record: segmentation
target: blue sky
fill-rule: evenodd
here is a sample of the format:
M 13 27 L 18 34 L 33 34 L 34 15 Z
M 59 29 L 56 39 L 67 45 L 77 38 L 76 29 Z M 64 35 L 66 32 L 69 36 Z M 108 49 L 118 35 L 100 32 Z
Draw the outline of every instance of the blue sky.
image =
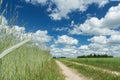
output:
M 111 16 L 114 17 L 114 15 L 115 14 L 120 14 L 119 13 L 120 9 L 119 7 L 120 1 L 104 0 L 99 1 L 95 0 L 84 0 L 80 2 L 82 0 L 75 0 L 77 1 L 71 0 L 72 1 L 66 0 L 4 0 L 3 3 L 2 7 L 4 8 L 7 2 L 8 4 L 8 13 L 3 16 L 7 18 L 8 21 L 11 17 L 11 13 L 13 17 L 17 11 L 19 16 L 14 25 L 25 27 L 25 33 L 29 32 L 36 33 L 38 30 L 43 31 L 47 31 L 46 35 L 51 37 L 51 39 L 48 43 L 47 41 L 46 44 L 50 44 L 49 46 L 53 55 L 60 56 L 62 55 L 65 56 L 70 54 L 70 57 L 74 55 L 74 56 L 79 55 L 84 55 L 87 53 L 82 51 L 87 49 L 89 53 L 88 54 L 92 53 L 94 52 L 93 48 L 97 50 L 98 53 L 105 53 L 108 51 L 110 55 L 119 55 L 118 52 L 114 53 L 112 53 L 116 51 L 110 51 L 112 47 L 113 49 L 113 46 L 117 52 L 116 46 L 119 46 L 119 39 L 113 40 L 112 39 L 112 35 L 113 37 L 117 36 L 120 37 L 118 34 L 119 34 L 120 25 L 118 21 L 119 16 L 115 18 L 110 18 L 106 16 Z M 118 9 L 118 13 L 117 12 L 117 11 L 110 8 L 115 7 Z M 116 12 L 113 15 L 109 15 L 109 13 L 113 13 L 110 11 Z M 104 41 L 105 38 L 107 42 L 103 43 L 99 43 Z M 19 7 L 15 13 L 15 7 Z M 114 47 L 113 45 L 115 41 L 117 43 Z M 112 25 L 109 29 L 109 23 Z M 99 30 L 95 27 L 99 27 L 100 26 Z M 104 49 L 100 50 L 102 46 Z M 97 43 L 97 39 L 102 41 L 98 41 Z M 9 10 L 12 9 L 12 12 Z M 113 23 L 110 22 L 113 20 Z M 111 42 L 110 44 L 110 40 L 111 38 Z M 98 21 L 98 24 L 94 24 L 97 23 Z M 102 50 L 106 49 L 105 50 L 105 51 Z M 25 24 L 24 26 L 22 25 Z M 87 29 L 90 28 L 92 29 Z M 96 29 L 95 31 L 93 30 Z

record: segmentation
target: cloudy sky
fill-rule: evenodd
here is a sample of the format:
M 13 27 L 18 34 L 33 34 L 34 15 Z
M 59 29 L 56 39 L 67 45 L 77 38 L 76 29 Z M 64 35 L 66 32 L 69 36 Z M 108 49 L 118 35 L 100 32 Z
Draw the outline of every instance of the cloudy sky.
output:
M 6 27 L 7 28 L 9 32 L 13 32 L 18 35 L 18 33 L 21 37 L 21 39 L 24 37 L 31 38 L 34 42 L 38 43 L 43 44 L 50 48 L 51 54 L 54 56 L 60 56 L 75 57 L 79 55 L 87 55 L 92 53 L 101 54 L 107 54 L 112 55 L 116 57 L 120 57 L 120 1 L 118 0 L 3 0 L 3 3 L 0 11 L 3 12 L 3 10 L 6 6 L 7 3 L 7 11 L 6 11 L 3 16 L 1 12 L 0 18 L 1 16 L 2 18 L 2 27 Z M 14 17 L 18 17 L 17 18 L 14 23 L 14 25 L 12 29 L 8 28 L 11 24 L 10 18 L 11 20 L 13 16 Z

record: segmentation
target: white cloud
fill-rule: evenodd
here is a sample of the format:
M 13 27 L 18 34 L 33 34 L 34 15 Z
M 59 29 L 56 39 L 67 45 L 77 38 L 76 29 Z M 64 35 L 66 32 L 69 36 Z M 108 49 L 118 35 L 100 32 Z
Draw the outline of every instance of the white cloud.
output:
M 116 44 L 120 44 L 120 35 L 111 35 L 111 36 L 108 40 L 108 42 L 114 44 L 112 45 Z
M 47 0 L 24 0 L 27 2 L 31 3 L 35 5 L 36 4 L 45 4 Z
M 48 36 L 48 32 L 46 30 L 44 31 L 39 30 L 37 31 L 36 32 L 32 34 L 32 40 L 36 42 L 44 43 L 48 42 L 53 38 L 50 36 Z
M 61 20 L 63 18 L 69 19 L 69 18 L 68 14 L 72 12 L 77 10 L 80 11 L 86 11 L 89 5 L 93 3 L 95 3 L 99 5 L 99 7 L 102 7 L 110 1 L 108 0 L 52 0 L 53 4 L 57 5 L 56 6 L 56 8 L 50 11 L 52 12 L 49 16 L 53 18 L 51 19 L 57 20 Z
M 77 45 L 78 44 L 78 40 L 73 38 L 74 37 L 70 37 L 66 35 L 61 35 L 63 36 L 58 36 L 58 40 L 54 43 L 58 44 L 71 45 Z
M 105 53 L 114 55 L 115 56 L 120 56 L 119 51 L 120 53 L 120 32 L 116 30 L 115 29 L 115 28 L 119 28 L 120 26 L 120 4 L 117 6 L 111 7 L 106 14 L 102 19 L 99 19 L 95 17 L 92 17 L 86 20 L 83 24 L 79 24 L 75 25 L 73 20 L 71 23 L 71 26 L 74 26 L 73 30 L 70 31 L 71 34 L 86 35 L 96 35 L 91 38 L 87 40 L 91 42 L 91 43 L 87 45 L 82 45 L 79 47 L 74 46 L 77 45 L 78 45 L 78 40 L 66 35 L 58 36 L 58 39 L 54 42 L 56 43 L 51 46 L 51 52 L 53 55 L 60 56 L 67 56 L 71 57 L 79 55 L 85 55 L 93 53 L 100 54 L 105 54 Z M 103 7 L 104 5 L 108 3 L 108 0 L 52 0 L 48 10 L 49 13 L 50 11 L 50 17 L 55 20 L 60 20 L 63 18 L 69 19 L 69 15 L 68 14 L 73 12 L 74 11 L 86 11 L 89 5 L 93 3 L 99 4 L 98 5 L 99 7 Z M 7 21 L 3 16 L 2 23 L 0 26 L 0 30 L 1 30 L 3 25 L 7 32 L 8 33 L 14 33 L 14 35 L 18 35 L 20 36 L 15 36 L 22 40 L 28 38 L 32 39 L 34 42 L 39 43 L 45 43 L 50 41 L 52 37 L 48 35 L 48 32 L 39 30 L 34 33 L 26 33 L 24 27 L 14 26 L 12 27 L 14 28 L 9 28 L 8 24 L 7 26 Z M 26 2 L 29 2 L 35 5 L 36 4 L 44 5 L 49 0 L 26 0 Z M 66 28 L 58 28 L 55 30 L 61 31 L 65 29 Z M 64 44 L 65 46 L 61 48 L 61 46 L 55 46 L 59 44 Z M 52 4 L 56 4 L 56 8 L 51 8 Z M 108 38 L 105 36 L 107 35 L 111 36 Z
M 57 13 L 53 13 L 49 15 L 52 19 L 57 20 L 61 20 L 61 18 L 59 14 Z
M 120 22 L 119 24 L 120 18 L 120 4 L 117 6 L 111 7 L 103 18 L 99 19 L 95 17 L 91 17 L 91 18 L 86 20 L 83 24 L 76 24 L 78 25 L 72 24 L 72 26 L 74 26 L 73 30 L 69 31 L 71 34 L 86 35 L 95 35 L 91 38 L 87 40 L 91 42 L 91 43 L 87 45 L 81 45 L 79 49 L 80 49 L 79 52 L 84 54 L 86 54 L 84 55 L 93 53 L 100 54 L 105 54 L 112 55 L 116 57 L 119 57 L 120 56 L 119 51 L 120 53 L 120 45 L 119 47 L 120 43 L 120 33 L 118 29 L 119 27 L 120 29 Z M 108 34 L 111 37 L 107 37 Z
M 87 45 L 81 45 L 79 49 L 81 50 L 79 52 L 84 54 L 84 55 L 96 53 L 97 54 L 104 54 L 113 55 L 115 57 L 120 57 L 120 53 L 119 55 L 120 49 L 120 36 L 118 35 L 111 35 L 110 37 L 102 36 L 95 36 L 88 40 L 92 42 L 91 43 Z
M 77 57 L 77 53 L 78 53 L 77 47 L 73 46 L 68 46 L 61 48 L 56 48 L 55 46 L 51 48 L 51 53 L 53 56 L 62 57 Z
M 62 18 L 69 19 L 69 18 L 68 14 L 72 12 L 77 10 L 80 11 L 86 11 L 89 5 L 93 3 L 98 4 L 98 7 L 102 7 L 110 1 L 108 0 L 26 0 L 24 1 L 29 2 L 33 4 L 38 4 L 42 5 L 47 4 L 49 6 L 47 10 L 49 12 L 51 12 L 49 16 L 54 20 L 61 20 Z M 52 8 L 52 5 L 56 5 L 56 8 Z M 48 1 L 49 3 L 50 4 L 47 3 Z
M 92 43 L 88 45 L 90 49 L 90 50 L 97 51 L 98 51 L 99 54 L 99 50 L 103 50 L 101 49 L 105 48 L 105 45 L 96 43 Z
M 93 43 L 104 44 L 108 43 L 107 42 L 107 38 L 104 36 L 95 36 L 90 39 L 87 40 L 90 41 Z
M 71 11 L 80 7 L 80 1 L 78 0 L 73 1 L 75 0 L 53 0 L 53 3 L 56 5 L 57 9 L 56 7 L 53 11 L 52 9 L 52 13 L 48 16 L 52 17 L 52 19 L 57 20 L 61 20 L 61 18 L 69 18 L 68 13 L 72 12 Z
M 8 34 L 11 34 L 17 38 L 17 39 L 22 40 L 27 39 L 25 35 L 24 37 L 25 31 L 25 27 L 22 27 L 15 25 L 11 28 L 8 28 L 7 31 Z
M 4 16 L 0 16 L 3 17 L 1 19 L 2 21 L 0 25 L 0 37 L 2 37 L 4 35 L 12 34 L 14 36 L 15 40 L 16 40 L 16 39 L 21 41 L 22 40 L 26 39 L 30 39 L 36 44 L 41 44 L 39 45 L 45 44 L 51 40 L 52 38 L 53 37 L 49 36 L 47 30 L 44 31 L 40 30 L 36 31 L 35 33 L 31 32 L 32 33 L 26 32 L 25 31 L 25 27 L 21 27 L 17 25 L 13 25 L 12 28 L 9 26 L 7 22 L 8 22 Z M 4 29 L 4 33 L 3 31 Z
M 50 51 L 53 56 L 61 57 L 65 56 L 66 57 L 76 57 L 78 52 L 77 48 L 78 47 L 74 46 L 78 44 L 78 40 L 72 37 L 65 35 L 61 35 L 63 36 L 58 36 L 58 39 L 53 43 L 55 44 L 51 45 L 51 47 Z M 62 45 L 62 46 L 59 45 L 63 44 Z
M 13 34 L 13 36 L 17 37 L 17 34 L 21 35 L 22 34 L 25 32 L 25 27 L 21 27 L 16 25 L 13 25 L 11 28 L 8 24 L 8 21 L 7 20 L 4 16 L 0 16 L 1 22 L 0 26 L 0 33 L 3 34 Z M 3 29 L 4 31 L 5 32 L 1 32 Z
M 53 30 L 58 31 L 68 31 L 70 29 L 67 27 L 56 27 L 58 28 L 53 28 Z
M 114 44 L 116 45 L 111 45 L 109 49 L 109 52 L 112 54 L 110 55 L 114 55 L 114 57 L 120 57 L 120 44 Z
M 119 24 L 120 18 L 119 14 L 120 16 L 120 9 L 119 11 L 120 7 L 120 3 L 118 6 L 112 7 L 111 7 L 107 13 L 104 18 L 100 19 L 99 19 L 95 17 L 93 17 L 87 20 L 82 24 L 75 25 L 74 23 L 74 27 L 73 30 L 70 30 L 69 33 L 74 34 L 75 34 L 82 35 L 80 34 L 85 35 L 111 35 L 115 34 L 113 35 L 120 34 L 120 32 L 116 30 L 113 29 L 115 28 L 119 28 L 120 26 L 120 22 Z
M 120 19 L 120 15 L 119 17 L 120 13 L 120 3 L 118 6 L 112 7 L 111 7 L 105 16 L 105 17 L 101 19 L 102 24 L 103 26 L 102 27 L 112 28 L 116 28 L 120 27 L 120 21 L 119 23 Z
M 120 36 L 118 35 L 113 35 L 109 37 L 103 36 L 94 36 L 88 40 L 92 42 L 91 43 L 86 45 L 81 45 L 80 47 L 72 46 L 74 45 L 69 45 L 62 47 L 60 47 L 55 44 L 54 43 L 51 47 L 51 54 L 54 56 L 61 57 L 59 56 L 72 57 L 76 57 L 82 55 L 97 54 L 106 54 L 111 55 L 115 57 L 120 57 L 120 53 L 119 55 L 120 49 Z
M 17 32 L 24 32 L 25 31 L 25 27 L 20 27 L 16 25 L 11 28 Z
M 79 47 L 79 49 L 86 50 L 90 49 L 89 48 L 88 45 L 83 45 Z
M 78 25 L 74 25 L 75 27 L 71 30 L 69 30 L 70 35 L 71 34 L 84 35 L 108 35 L 115 34 L 119 34 L 119 31 L 112 30 L 104 27 L 100 27 L 101 23 L 100 25 L 99 22 L 93 21 L 93 18 L 90 19 L 85 21 L 85 23 Z
M 79 55 L 84 55 L 97 54 L 106 54 L 111 55 L 111 52 L 110 52 L 108 47 L 106 45 L 97 43 L 93 42 L 95 43 L 91 43 L 87 45 L 81 45 L 79 48 Z

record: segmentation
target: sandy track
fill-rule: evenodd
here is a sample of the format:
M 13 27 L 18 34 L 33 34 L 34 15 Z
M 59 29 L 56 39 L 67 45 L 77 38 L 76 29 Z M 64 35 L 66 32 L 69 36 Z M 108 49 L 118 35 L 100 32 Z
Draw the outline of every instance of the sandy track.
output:
M 57 65 L 59 66 L 62 71 L 63 75 L 65 76 L 65 80 L 91 80 L 89 79 L 88 79 L 75 71 L 73 69 L 69 68 L 59 61 L 56 60 Z
M 76 62 L 69 61 L 65 61 L 68 62 L 73 63 L 74 64 L 83 66 L 91 68 L 97 70 L 101 71 L 114 75 L 120 76 L 120 72 L 108 70 L 109 69 L 105 69 L 93 66 L 80 63 Z

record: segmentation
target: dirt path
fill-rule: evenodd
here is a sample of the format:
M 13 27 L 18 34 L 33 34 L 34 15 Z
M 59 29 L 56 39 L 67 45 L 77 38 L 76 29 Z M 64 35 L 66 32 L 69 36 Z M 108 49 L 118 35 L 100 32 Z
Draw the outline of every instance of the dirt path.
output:
M 57 65 L 59 66 L 62 71 L 63 75 L 65 76 L 65 80 L 90 80 L 92 79 L 88 79 L 82 75 L 73 70 L 74 69 L 69 68 L 59 61 L 56 60 Z
M 108 70 L 109 69 L 105 69 L 93 66 L 80 63 L 70 61 L 66 61 L 66 62 L 70 62 L 74 64 L 83 66 L 91 68 L 97 70 L 101 71 L 114 75 L 120 76 L 120 72 Z

